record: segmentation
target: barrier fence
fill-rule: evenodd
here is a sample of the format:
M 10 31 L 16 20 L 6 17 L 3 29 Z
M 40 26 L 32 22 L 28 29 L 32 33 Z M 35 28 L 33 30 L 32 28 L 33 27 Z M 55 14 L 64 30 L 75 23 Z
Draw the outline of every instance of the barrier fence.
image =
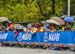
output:
M 49 32 L 37 32 L 33 34 L 30 32 L 26 33 L 28 32 L 19 32 L 16 36 L 16 33 L 14 32 L 8 31 L 6 32 L 0 32 L 0 42 L 12 42 L 13 43 L 18 42 L 22 43 L 20 42 L 29 43 L 34 43 L 32 42 L 36 43 L 40 43 L 41 45 L 41 43 L 52 44 L 64 44 L 68 45 L 75 44 L 75 31 L 63 31 Z

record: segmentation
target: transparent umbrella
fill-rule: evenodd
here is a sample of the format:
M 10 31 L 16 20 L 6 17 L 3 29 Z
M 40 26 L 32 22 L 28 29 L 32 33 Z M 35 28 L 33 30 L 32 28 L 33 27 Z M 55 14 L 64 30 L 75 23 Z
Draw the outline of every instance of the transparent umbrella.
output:
M 59 23 L 61 24 L 59 25 L 64 25 L 65 24 L 64 20 L 59 17 L 52 17 L 49 19 L 57 21 Z
M 0 17 L 0 22 L 9 21 L 8 18 L 4 17 Z
M 19 24 L 15 24 L 14 27 L 16 29 L 24 29 L 22 28 L 24 27 Z
M 58 21 L 52 20 L 46 20 L 46 22 L 58 25 L 60 25 L 60 23 L 56 22 Z

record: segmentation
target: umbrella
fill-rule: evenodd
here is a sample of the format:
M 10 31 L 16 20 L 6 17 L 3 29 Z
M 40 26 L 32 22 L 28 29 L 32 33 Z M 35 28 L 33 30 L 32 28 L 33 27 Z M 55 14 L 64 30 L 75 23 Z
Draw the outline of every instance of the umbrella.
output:
M 57 21 L 59 23 L 61 24 L 59 25 L 64 25 L 65 24 L 64 20 L 59 17 L 52 17 L 49 19 Z
M 42 24 L 43 22 L 43 24 L 47 22 L 43 21 L 41 21 Z
M 58 21 L 52 20 L 46 20 L 46 22 L 58 25 L 60 25 L 60 23 L 56 22 Z
M 22 28 L 24 27 L 19 24 L 15 24 L 14 27 L 16 29 L 24 29 Z
M 0 22 L 9 21 L 8 18 L 4 17 L 0 17 Z
M 63 19 L 67 22 L 74 22 L 74 17 L 66 17 Z
M 63 19 L 68 15 L 64 15 L 60 17 L 62 18 Z

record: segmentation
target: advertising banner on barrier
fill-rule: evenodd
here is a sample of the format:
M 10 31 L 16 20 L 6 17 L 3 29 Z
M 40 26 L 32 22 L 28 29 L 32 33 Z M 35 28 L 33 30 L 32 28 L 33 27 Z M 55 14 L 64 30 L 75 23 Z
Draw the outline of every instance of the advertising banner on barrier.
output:
M 27 32 L 19 32 L 16 38 L 18 40 L 16 41 L 23 42 L 31 42 L 32 40 L 32 33 L 31 32 L 25 33 Z
M 48 43 L 49 41 L 49 32 L 43 32 L 43 33 L 42 37 L 43 35 L 42 39 L 44 43 Z
M 75 44 L 74 43 L 74 35 L 75 35 L 74 31 L 68 31 L 65 33 L 67 37 L 68 41 L 67 40 L 67 45 Z M 64 35 L 64 34 L 63 34 L 63 35 Z
M 75 30 L 73 33 L 74 33 L 73 37 L 74 35 L 73 40 L 74 41 L 73 44 L 75 44 Z
M 0 33 L 0 43 L 2 41 L 6 41 L 8 34 L 9 33 L 1 32 Z
M 44 32 L 38 32 L 34 33 L 32 37 L 32 41 L 38 43 L 43 43 L 44 36 Z
M 72 31 L 62 31 L 64 32 L 60 31 L 55 31 L 57 32 L 36 32 L 32 37 L 33 42 L 39 43 L 43 43 L 56 44 L 65 44 L 69 45 L 74 43 L 75 39 L 74 36 L 74 32 Z
M 6 41 L 11 42 L 15 42 L 16 41 L 15 32 L 9 31 L 5 33 L 9 34 L 7 36 L 7 37 Z
M 62 32 L 60 32 L 56 31 L 58 32 L 49 32 L 49 40 L 48 38 L 49 42 L 50 43 L 55 43 L 56 44 L 60 43 L 61 33 Z
M 3 41 L 7 42 L 11 42 L 16 41 L 14 35 L 15 37 L 15 33 L 10 31 L 6 31 L 8 32 L 0 32 L 0 42 Z
M 37 32 L 33 34 L 30 32 L 26 33 L 28 32 L 19 32 L 17 36 L 15 36 L 15 33 L 10 31 L 6 31 L 8 32 L 0 32 L 0 42 L 4 42 L 2 41 L 9 42 L 15 42 L 13 41 L 20 42 L 30 42 L 43 43 L 56 44 L 67 44 L 65 45 L 75 44 L 75 31 L 63 31 L 49 32 Z
M 60 31 L 60 42 L 58 43 L 63 44 L 67 44 L 68 40 L 68 36 L 66 35 L 68 35 L 66 31 L 62 31 L 61 33 Z

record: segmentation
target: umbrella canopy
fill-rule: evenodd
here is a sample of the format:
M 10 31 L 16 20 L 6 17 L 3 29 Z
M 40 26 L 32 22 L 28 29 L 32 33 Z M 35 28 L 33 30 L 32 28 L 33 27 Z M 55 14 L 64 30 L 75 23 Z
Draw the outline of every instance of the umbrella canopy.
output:
M 24 27 L 19 24 L 15 24 L 14 27 L 16 29 L 24 29 L 22 28 Z
M 0 17 L 0 22 L 9 21 L 8 18 L 4 17 Z
M 59 23 L 61 24 L 59 25 L 64 25 L 65 24 L 64 20 L 59 17 L 52 17 L 49 19 L 57 21 Z
M 42 24 L 43 22 L 43 24 L 47 22 L 43 21 L 41 21 Z
M 60 25 L 60 23 L 56 22 L 58 21 L 52 20 L 46 20 L 46 22 L 58 25 Z
M 74 22 L 74 17 L 66 17 L 63 19 L 67 22 Z

